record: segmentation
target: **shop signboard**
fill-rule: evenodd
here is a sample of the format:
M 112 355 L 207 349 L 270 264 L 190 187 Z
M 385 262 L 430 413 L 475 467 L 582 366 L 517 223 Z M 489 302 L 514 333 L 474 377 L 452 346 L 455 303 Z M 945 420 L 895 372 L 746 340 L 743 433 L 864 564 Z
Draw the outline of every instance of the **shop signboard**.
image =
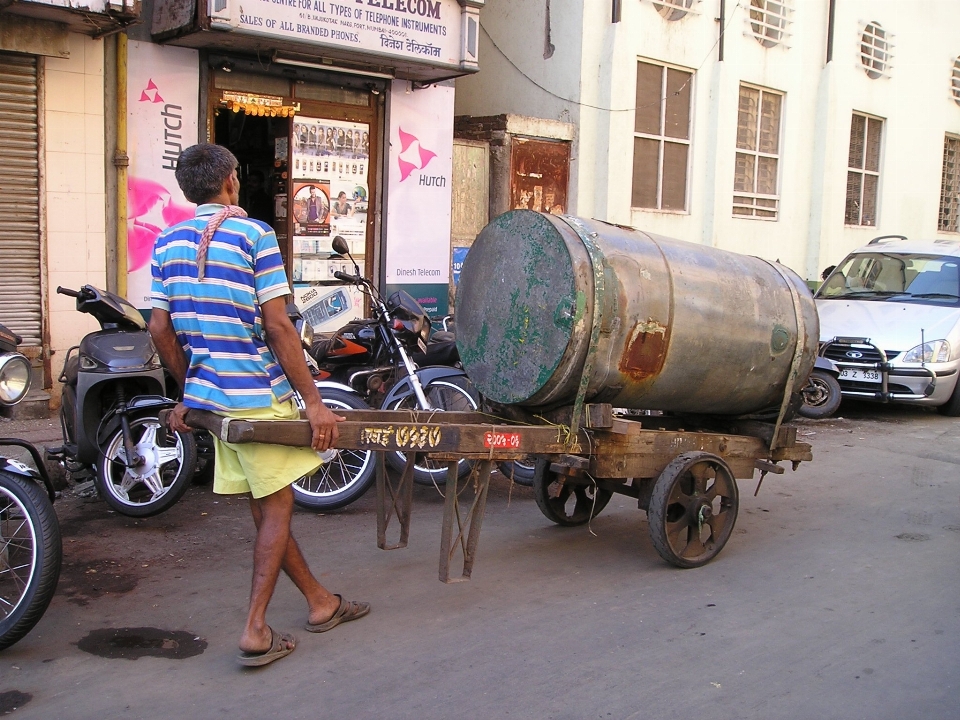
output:
M 300 43 L 357 51 L 392 59 L 401 59 L 427 65 L 476 69 L 476 38 L 481 2 L 462 3 L 458 0 L 218 0 L 208 0 L 208 14 L 212 28 Z
M 432 317 L 443 316 L 448 312 L 448 287 L 450 278 L 451 188 L 453 141 L 454 87 L 445 85 L 434 85 L 414 91 L 408 81 L 394 81 L 389 100 L 390 106 L 389 151 L 385 270 L 387 293 L 403 288 L 419 301 Z
M 127 136 L 129 160 L 127 191 L 128 195 L 127 226 L 127 299 L 138 309 L 149 309 L 151 280 L 150 261 L 155 239 L 162 230 L 194 214 L 194 206 L 185 200 L 174 176 L 177 159 L 182 149 L 196 143 L 198 136 L 199 61 L 196 50 L 130 40 L 128 45 Z

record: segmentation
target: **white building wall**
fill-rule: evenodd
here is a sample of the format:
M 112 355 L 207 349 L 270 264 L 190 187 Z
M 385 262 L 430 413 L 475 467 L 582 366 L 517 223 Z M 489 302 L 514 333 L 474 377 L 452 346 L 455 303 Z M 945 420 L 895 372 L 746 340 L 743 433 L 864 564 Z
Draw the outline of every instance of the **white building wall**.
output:
M 748 32 L 749 2 L 726 0 L 725 59 L 717 61 L 720 0 L 702 0 L 682 21 L 666 22 L 649 0 L 623 1 L 622 22 L 612 24 L 610 0 L 554 0 L 550 4 L 554 57 L 543 59 L 544 3 L 518 3 L 507 0 L 487 0 L 480 22 L 499 46 L 499 51 L 481 31 L 481 73 L 457 81 L 457 114 L 492 115 L 506 112 L 577 122 L 571 177 L 571 212 L 780 261 L 812 281 L 824 266 L 838 262 L 846 252 L 879 234 L 898 233 L 914 237 L 936 237 L 944 133 L 960 134 L 960 105 L 949 96 L 950 68 L 960 52 L 960 3 L 950 0 L 836 0 L 833 63 L 825 64 L 829 0 L 794 0 L 786 44 L 766 49 Z M 693 70 L 693 127 L 687 212 L 677 213 L 630 208 L 636 68 L 638 58 Z M 742 82 L 784 93 L 779 183 L 780 211 L 776 222 L 732 216 L 738 93 Z M 843 225 L 851 112 L 867 113 L 884 119 L 877 227 L 850 227 Z M 860 32 L 867 21 L 875 21 L 894 34 L 891 78 L 870 79 L 859 64 Z
M 44 58 L 44 147 L 46 255 L 50 342 L 54 354 L 51 363 L 53 376 L 59 372 L 66 350 L 98 326 L 91 317 L 76 312 L 74 299 L 55 293 L 58 285 L 76 289 L 86 282 L 105 289 L 106 279 L 104 104 L 104 42 L 71 32 L 69 59 Z M 58 383 L 53 383 L 52 393 L 59 392 Z

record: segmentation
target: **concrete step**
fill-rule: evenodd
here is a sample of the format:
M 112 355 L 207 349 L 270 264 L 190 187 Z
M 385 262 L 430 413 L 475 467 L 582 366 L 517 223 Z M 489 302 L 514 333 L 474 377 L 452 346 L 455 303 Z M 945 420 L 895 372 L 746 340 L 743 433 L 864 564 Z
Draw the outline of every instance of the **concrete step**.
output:
M 50 398 L 49 393 L 41 389 L 32 388 L 17 406 L 0 408 L 0 416 L 13 420 L 24 420 L 45 419 L 51 417 Z

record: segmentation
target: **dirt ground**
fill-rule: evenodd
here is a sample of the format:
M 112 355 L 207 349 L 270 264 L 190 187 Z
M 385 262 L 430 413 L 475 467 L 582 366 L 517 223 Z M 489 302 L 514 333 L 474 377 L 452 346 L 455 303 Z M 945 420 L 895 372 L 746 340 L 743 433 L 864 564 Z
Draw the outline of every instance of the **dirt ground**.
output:
M 768 477 L 755 498 L 756 480 L 740 482 L 740 514 L 733 536 L 721 554 L 703 569 L 679 570 L 663 562 L 649 543 L 645 515 L 631 498 L 617 495 L 589 528 L 558 528 L 541 515 L 530 491 L 494 476 L 472 581 L 448 586 L 436 581 L 442 499 L 433 488 L 416 487 L 410 547 L 388 552 L 376 548 L 375 492 L 339 512 L 318 515 L 298 510 L 293 527 L 317 575 L 332 591 L 373 603 L 371 616 L 318 636 L 302 630 L 306 608 L 292 584 L 282 578 L 268 616 L 274 626 L 298 636 L 296 653 L 262 670 L 241 670 L 234 659 L 248 591 L 253 527 L 245 498 L 214 496 L 208 487 L 193 487 L 171 511 L 138 521 L 112 513 L 103 502 L 65 492 L 56 505 L 63 532 L 64 566 L 56 598 L 31 635 L 0 655 L 0 711 L 21 718 L 160 718 L 177 717 L 598 718 L 938 718 L 960 718 L 960 446 L 958 421 L 917 409 L 843 405 L 840 419 L 800 423 L 801 440 L 813 443 L 815 459 L 794 472 Z

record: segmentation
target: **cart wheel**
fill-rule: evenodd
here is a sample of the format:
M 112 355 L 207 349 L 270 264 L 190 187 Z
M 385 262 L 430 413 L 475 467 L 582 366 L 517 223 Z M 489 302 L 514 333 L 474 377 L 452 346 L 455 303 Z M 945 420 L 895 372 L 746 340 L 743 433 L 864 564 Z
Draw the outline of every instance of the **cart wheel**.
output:
M 534 493 L 538 507 L 549 520 L 561 526 L 576 526 L 584 524 L 601 512 L 612 496 L 612 492 L 603 489 L 591 484 L 575 484 L 563 481 L 569 479 L 549 470 L 549 460 L 545 458 L 537 458 L 533 479 Z
M 678 567 L 691 568 L 704 565 L 720 552 L 731 535 L 738 512 L 738 488 L 732 472 L 722 458 L 705 452 L 688 452 L 678 456 L 665 468 L 655 482 L 648 509 L 649 532 L 654 546 L 663 559 Z

